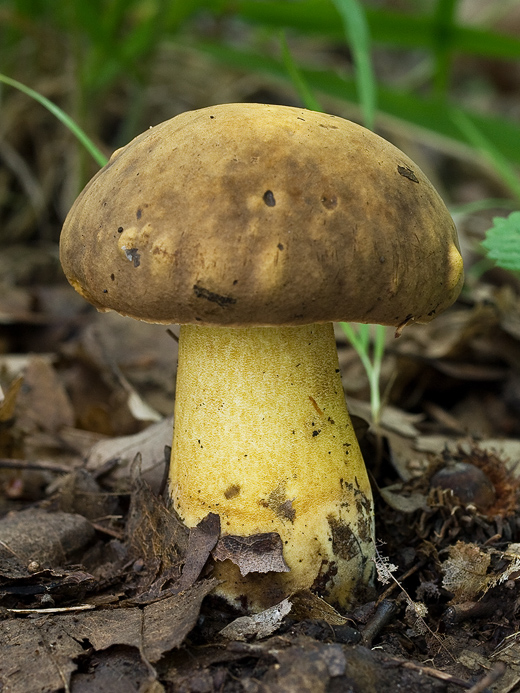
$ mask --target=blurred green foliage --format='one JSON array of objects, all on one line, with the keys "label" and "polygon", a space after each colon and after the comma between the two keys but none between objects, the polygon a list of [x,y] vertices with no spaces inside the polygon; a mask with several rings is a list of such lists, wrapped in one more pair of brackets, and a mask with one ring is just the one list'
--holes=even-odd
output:
[{"label": "blurred green foliage", "polygon": [[[300,57],[297,66],[317,99],[324,95],[356,103],[361,93],[375,114],[376,97],[378,117],[390,117],[430,135],[474,146],[453,116],[453,111],[461,111],[468,122],[492,144],[495,151],[513,164],[520,164],[520,126],[505,117],[477,111],[465,104],[463,89],[452,84],[453,61],[456,56],[514,60],[520,59],[520,39],[500,33],[486,26],[463,24],[457,20],[458,0],[416,0],[408,3],[409,11],[399,11],[368,1],[350,0],[130,0],[66,0],[4,0],[0,5],[0,70],[7,75],[24,80],[19,73],[19,59],[32,60],[22,46],[28,41],[52,41],[63,56],[63,69],[74,70],[76,92],[71,99],[74,106],[74,116],[82,126],[86,111],[101,100],[108,89],[123,76],[135,85],[135,97],[128,114],[128,136],[132,136],[139,112],[139,87],[147,81],[151,64],[159,47],[169,41],[206,54],[222,64],[291,81],[280,47],[279,56],[267,54],[258,41],[241,41],[231,32],[204,32],[197,29],[197,18],[204,17],[215,22],[232,21],[250,38],[252,31],[277,37],[281,29],[290,41],[302,36],[349,46],[356,70],[349,73],[308,63]],[[378,84],[372,79],[368,53],[371,47],[369,35],[374,46],[394,51],[418,51],[421,56],[423,76],[396,84],[380,78]],[[365,122],[373,120],[369,110],[365,115]]]}]

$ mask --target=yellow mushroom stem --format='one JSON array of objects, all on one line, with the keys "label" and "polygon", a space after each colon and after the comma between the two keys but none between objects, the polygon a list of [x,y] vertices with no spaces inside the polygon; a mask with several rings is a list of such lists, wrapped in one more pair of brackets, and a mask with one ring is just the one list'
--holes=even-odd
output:
[{"label": "yellow mushroom stem", "polygon": [[181,328],[170,480],[170,490],[174,507],[187,526],[192,528],[210,512],[220,515],[222,535],[248,536],[272,532],[280,534],[288,572],[250,573],[243,577],[236,565],[229,560],[216,563],[216,575],[224,581],[217,590],[232,603],[236,601],[254,611],[264,608],[300,589],[310,588],[331,603],[348,607],[365,588],[373,572],[373,504],[366,470],[345,402],[332,323],[288,327],[258,327],[236,328],[185,326]]}]

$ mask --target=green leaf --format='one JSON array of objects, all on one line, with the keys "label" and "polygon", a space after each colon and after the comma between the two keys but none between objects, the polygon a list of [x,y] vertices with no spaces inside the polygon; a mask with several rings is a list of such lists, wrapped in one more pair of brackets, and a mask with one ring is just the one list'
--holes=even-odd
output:
[{"label": "green leaf", "polygon": [[498,266],[511,271],[520,272],[520,212],[517,211],[512,213],[507,217],[500,217],[493,219],[493,225],[488,231],[482,245],[487,251],[488,258],[495,260]]}]

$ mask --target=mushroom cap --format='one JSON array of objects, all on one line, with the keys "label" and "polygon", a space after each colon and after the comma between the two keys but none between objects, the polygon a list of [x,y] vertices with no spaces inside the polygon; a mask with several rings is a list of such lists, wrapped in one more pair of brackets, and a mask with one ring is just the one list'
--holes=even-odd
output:
[{"label": "mushroom cap", "polygon": [[112,310],[147,322],[234,326],[285,325],[339,321],[403,325],[411,321],[428,322],[457,299],[464,278],[455,226],[443,202],[422,171],[400,150],[361,126],[334,116],[291,107],[256,104],[228,104],[187,112],[151,128],[114,153],[107,165],[85,186],[65,220],[60,243],[61,263],[72,286],[100,310]]}]

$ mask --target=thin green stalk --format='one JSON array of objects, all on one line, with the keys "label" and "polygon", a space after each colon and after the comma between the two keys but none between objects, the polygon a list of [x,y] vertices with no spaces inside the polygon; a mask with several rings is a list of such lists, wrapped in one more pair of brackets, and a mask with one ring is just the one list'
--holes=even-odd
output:
[{"label": "thin green stalk", "polygon": [[511,199],[503,198],[485,198],[480,200],[476,200],[471,202],[458,205],[450,205],[449,208],[450,214],[454,217],[462,217],[483,211],[494,209],[503,209],[514,210],[518,209],[518,202]]},{"label": "thin green stalk", "polygon": [[[372,325],[361,324],[355,329],[352,324],[342,322],[340,324],[347,338],[352,345],[358,355],[367,374],[370,388],[371,408],[372,419],[375,424],[379,423],[381,412],[380,379],[381,369],[385,345],[386,330],[384,326],[380,325]],[[370,357],[370,335],[371,327],[374,327],[374,337],[373,342],[372,357]]]},{"label": "thin green stalk", "polygon": [[38,102],[42,105],[65,125],[83,145],[101,167],[107,163],[107,159],[83,130],[59,107],[48,99],[29,87],[5,75],[0,73],[0,81],[24,93]]},{"label": "thin green stalk", "polygon": [[454,43],[455,18],[458,0],[438,0],[433,19],[432,31],[433,33],[433,47],[435,58],[434,85],[434,90],[437,97],[446,98],[449,85]]},{"label": "thin green stalk", "polygon": [[342,19],[347,40],[352,51],[356,71],[355,77],[364,123],[367,128],[373,130],[374,126],[377,107],[377,85],[371,61],[371,41],[369,28],[363,7],[358,0],[333,0],[334,4]]},{"label": "thin green stalk", "polygon": [[460,110],[456,109],[451,109],[451,119],[472,146],[483,154],[513,193],[520,201],[520,180],[516,171],[503,154],[498,149],[494,144],[466,114]]},{"label": "thin green stalk", "polygon": [[287,43],[285,32],[282,32],[281,39],[282,59],[286,70],[291,80],[293,85],[306,108],[319,112],[323,110],[320,104],[309,87],[299,68],[293,58]]}]

